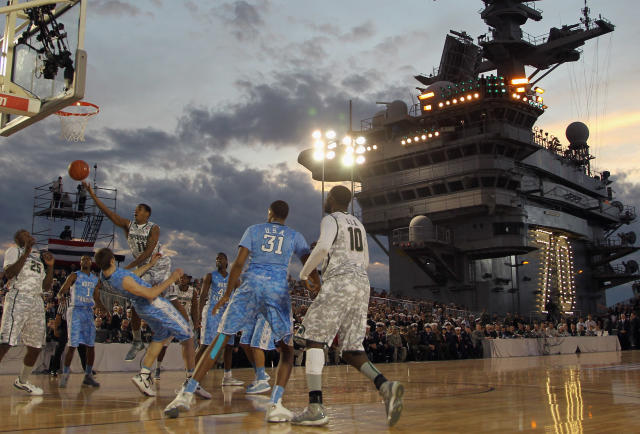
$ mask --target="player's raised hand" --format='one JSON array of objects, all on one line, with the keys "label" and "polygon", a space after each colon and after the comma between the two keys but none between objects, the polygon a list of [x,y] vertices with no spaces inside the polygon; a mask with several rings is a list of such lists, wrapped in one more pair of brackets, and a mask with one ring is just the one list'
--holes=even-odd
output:
[{"label": "player's raised hand", "polygon": [[91,186],[88,182],[84,181],[82,181],[82,184],[89,194],[90,196],[95,197],[95,193]]},{"label": "player's raised hand", "polygon": [[36,241],[34,237],[28,234],[27,238],[25,239],[24,244],[25,249],[31,249],[35,243]]},{"label": "player's raised hand", "polygon": [[55,261],[55,259],[52,253],[48,252],[44,252],[42,255],[42,256],[44,262],[47,267],[51,267],[54,265]]}]

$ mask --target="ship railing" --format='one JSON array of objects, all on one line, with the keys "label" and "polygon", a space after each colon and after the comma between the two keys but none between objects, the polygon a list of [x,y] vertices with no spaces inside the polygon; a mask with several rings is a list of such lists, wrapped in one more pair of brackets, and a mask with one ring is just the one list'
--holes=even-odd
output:
[{"label": "ship railing", "polygon": [[422,311],[431,312],[434,303],[431,301],[418,301],[372,296],[369,301],[369,305],[378,305],[387,306],[396,310],[405,310],[417,313]]},{"label": "ship railing", "polygon": [[416,227],[412,228],[406,227],[396,229],[392,231],[392,244],[398,246],[405,245],[409,246],[415,243],[428,242],[436,242],[448,244],[452,244],[452,233],[450,229],[437,225],[433,225],[429,227]]},{"label": "ship railing", "polygon": [[[524,31],[522,31],[521,39],[528,43],[532,45],[540,45],[546,43],[549,37],[549,34],[536,35],[532,35]],[[478,38],[479,42],[491,42],[495,40],[499,40],[493,32],[489,32],[484,34]]]},{"label": "ship railing", "polygon": [[373,128],[373,121],[374,117],[372,117],[370,118],[364,119],[360,121],[360,130],[363,131],[372,130]]}]

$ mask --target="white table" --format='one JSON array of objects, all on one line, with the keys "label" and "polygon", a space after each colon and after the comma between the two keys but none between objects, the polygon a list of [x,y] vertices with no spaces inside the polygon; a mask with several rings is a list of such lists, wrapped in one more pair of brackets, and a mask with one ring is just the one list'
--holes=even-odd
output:
[{"label": "white table", "polygon": [[533,338],[495,339],[487,339],[483,340],[483,353],[485,358],[513,357],[536,356],[554,354],[574,354],[579,349],[581,353],[594,352],[621,351],[618,336],[585,336],[583,337],[567,337]]}]

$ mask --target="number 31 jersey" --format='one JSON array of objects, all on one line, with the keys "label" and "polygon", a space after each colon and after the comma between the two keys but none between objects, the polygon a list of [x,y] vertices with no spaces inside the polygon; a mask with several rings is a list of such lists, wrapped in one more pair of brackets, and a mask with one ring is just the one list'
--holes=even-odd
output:
[{"label": "number 31 jersey", "polygon": [[323,279],[327,279],[333,276],[349,273],[365,274],[369,263],[369,256],[366,232],[361,222],[355,217],[349,214],[342,212],[335,212],[323,218],[332,220],[337,228],[336,235],[328,254],[323,263],[322,270],[322,275]]},{"label": "number 31 jersey", "polygon": [[246,272],[248,274],[255,273],[262,274],[269,271],[285,272],[285,277],[291,257],[295,254],[299,258],[309,254],[309,247],[306,241],[302,235],[296,231],[284,225],[276,223],[265,223],[251,226],[246,230],[239,244],[241,246],[247,248],[250,252],[249,265]]}]

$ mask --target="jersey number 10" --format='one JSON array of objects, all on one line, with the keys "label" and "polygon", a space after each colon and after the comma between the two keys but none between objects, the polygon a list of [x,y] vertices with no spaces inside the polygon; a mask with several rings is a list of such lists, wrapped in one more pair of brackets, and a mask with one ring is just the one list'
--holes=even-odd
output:
[{"label": "jersey number 10", "polygon": [[360,252],[363,251],[363,243],[361,230],[358,228],[348,227],[350,238],[350,246],[352,251],[356,251]]},{"label": "jersey number 10", "polygon": [[[267,241],[261,246],[261,250],[268,253],[272,252],[281,255],[282,253],[282,245],[284,240],[284,236],[277,236],[273,235],[265,234],[263,238]],[[277,247],[274,252],[274,249],[276,240],[277,238]]]}]

